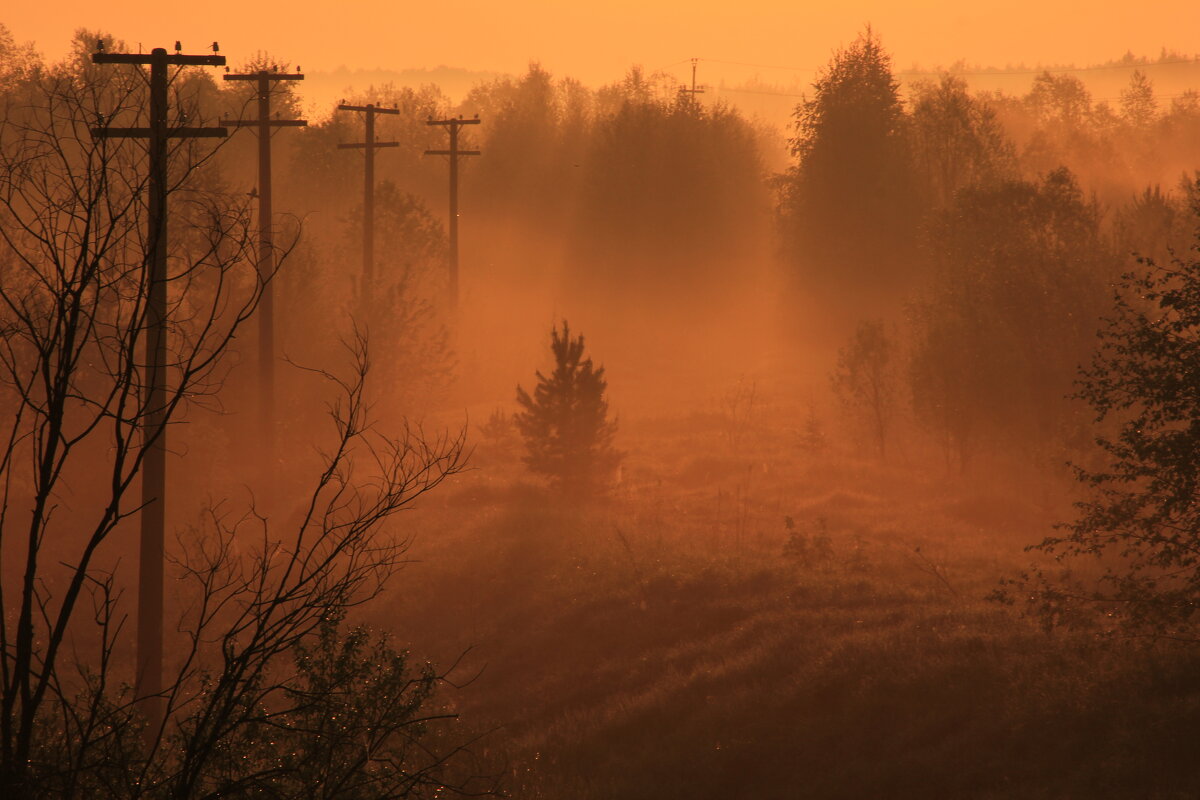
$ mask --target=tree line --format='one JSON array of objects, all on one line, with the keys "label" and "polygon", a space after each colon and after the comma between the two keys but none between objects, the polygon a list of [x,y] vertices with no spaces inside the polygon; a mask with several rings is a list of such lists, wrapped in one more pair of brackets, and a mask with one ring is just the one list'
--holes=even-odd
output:
[{"label": "tree line", "polygon": [[[0,781],[12,796],[303,794],[316,781],[345,787],[345,797],[484,790],[459,744],[427,748],[436,671],[410,667],[401,653],[363,632],[337,633],[348,610],[376,594],[401,561],[406,541],[388,519],[462,468],[462,438],[428,439],[411,430],[380,438],[369,424],[370,399],[383,396],[399,410],[419,408],[447,386],[454,357],[443,287],[447,241],[437,206],[446,182],[442,166],[421,154],[438,143],[427,119],[479,113],[481,158],[465,173],[463,208],[478,241],[504,253],[494,268],[559,282],[565,295],[668,319],[673,308],[714,308],[776,261],[793,297],[806,297],[832,309],[828,328],[846,335],[833,382],[885,455],[896,418],[910,411],[960,470],[999,442],[1042,460],[1090,438],[1088,411],[1112,409],[1124,385],[1098,376],[1072,400],[1076,365],[1088,362],[1129,250],[1160,256],[1185,243],[1195,180],[1174,177],[1195,162],[1186,149],[1200,127],[1200,95],[1188,93],[1161,109],[1148,82],[1137,74],[1115,108],[1092,99],[1078,79],[1043,74],[1023,98],[973,93],[954,75],[902,92],[881,42],[871,29],[837,52],[796,111],[789,170],[771,175],[766,155],[775,134],[726,105],[699,105],[667,79],[635,68],[614,85],[593,90],[532,65],[524,75],[483,83],[456,105],[434,87],[374,87],[346,100],[394,106],[401,113],[381,119],[378,136],[401,144],[379,157],[377,305],[356,316],[360,204],[357,156],[335,146],[359,138],[355,120],[337,116],[280,137],[278,189],[288,256],[279,277],[282,337],[313,366],[294,372],[287,419],[311,420],[312,398],[333,400],[333,446],[320,457],[280,467],[294,485],[310,486],[285,530],[252,513],[231,519],[215,507],[179,550],[179,615],[186,646],[166,698],[177,725],[147,738],[122,674],[119,642],[125,619],[109,545],[121,541],[142,457],[145,305],[144,154],[91,139],[97,117],[134,119],[146,97],[137,79],[90,64],[98,34],[80,32],[66,61],[47,65],[0,28],[1,314],[5,431],[0,552],[6,615],[0,631]],[[248,179],[253,148],[243,137],[215,150],[197,142],[178,146],[173,158],[171,416],[199,421],[206,404],[236,403],[236,363],[254,339],[244,328],[264,285],[252,268]],[[175,75],[172,104],[189,121],[242,117],[251,97],[198,69]],[[615,464],[602,375],[566,327],[551,339],[561,366],[591,388],[587,445]],[[239,431],[198,422],[193,460],[218,462]],[[1147,300],[1174,309],[1193,300],[1185,272],[1166,275],[1188,291],[1126,281]],[[536,389],[522,397],[522,428],[537,432],[552,418]],[[1066,544],[1090,547],[1111,506],[1096,505]],[[1143,427],[1126,429],[1108,450],[1128,462],[1142,458]],[[571,462],[571,452],[531,453],[531,467]],[[298,116],[300,100],[283,87],[275,108]],[[559,476],[578,483],[588,471],[573,464]],[[68,651],[82,644],[96,656],[73,661]],[[1171,558],[1192,564],[1190,540]],[[1155,589],[1134,581],[1123,587],[1147,597]],[[261,54],[247,68],[283,66]],[[1144,351],[1168,355],[1171,336]],[[1132,331],[1144,309],[1132,300]]]}]

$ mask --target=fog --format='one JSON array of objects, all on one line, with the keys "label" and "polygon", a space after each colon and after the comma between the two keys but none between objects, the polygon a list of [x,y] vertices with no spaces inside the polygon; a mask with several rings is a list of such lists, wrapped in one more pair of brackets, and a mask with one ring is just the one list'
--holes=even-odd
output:
[{"label": "fog", "polygon": [[[0,377],[6,430],[0,510],[0,796],[29,797],[507,795],[520,798],[715,797],[1189,797],[1200,789],[1188,743],[1197,732],[1195,506],[1196,215],[1200,206],[1200,67],[1177,52],[1052,68],[900,69],[884,27],[862,27],[807,58],[825,64],[806,82],[749,77],[716,87],[631,63],[619,80],[588,82],[534,62],[403,71],[403,64],[349,64],[335,100],[299,79],[303,54],[141,49],[113,32],[78,31],[63,59],[47,61],[0,26]],[[162,173],[154,165],[153,64],[168,64]],[[271,186],[262,185],[257,77],[269,80]],[[450,192],[456,192],[458,242],[450,241]],[[163,565],[160,588],[146,579],[147,564]],[[462,154],[451,172],[449,127]]]}]

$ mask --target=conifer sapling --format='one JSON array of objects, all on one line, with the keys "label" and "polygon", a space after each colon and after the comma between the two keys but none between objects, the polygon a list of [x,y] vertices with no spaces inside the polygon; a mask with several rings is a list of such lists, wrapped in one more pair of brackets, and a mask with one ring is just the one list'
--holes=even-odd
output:
[{"label": "conifer sapling", "polygon": [[621,455],[611,447],[617,424],[608,419],[604,368],[594,366],[590,358],[584,358],[584,336],[571,338],[568,323],[564,321],[560,332],[556,327],[551,332],[551,348],[555,361],[554,371],[548,376],[537,371],[537,383],[532,396],[521,387],[517,386],[517,400],[522,409],[515,417],[516,424],[526,442],[527,452],[524,460],[533,472],[549,476],[558,488],[573,494],[599,487],[615,468]]}]

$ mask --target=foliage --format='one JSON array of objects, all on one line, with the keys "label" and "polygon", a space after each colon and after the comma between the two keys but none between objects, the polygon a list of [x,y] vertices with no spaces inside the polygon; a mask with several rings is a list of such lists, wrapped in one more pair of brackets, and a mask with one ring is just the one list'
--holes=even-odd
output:
[{"label": "foliage", "polygon": [[1026,98],[1026,102],[1041,120],[1067,126],[1081,126],[1092,112],[1091,96],[1081,79],[1075,76],[1063,74],[1057,75],[1046,71],[1035,77],[1032,87]]},{"label": "foliage", "polygon": [[780,210],[783,237],[791,259],[802,265],[806,280],[827,288],[884,291],[904,282],[919,207],[915,201],[911,160],[906,133],[907,125],[897,83],[891,72],[891,59],[870,27],[847,48],[838,51],[814,84],[815,96],[803,100],[794,113],[796,135],[790,143],[798,163],[783,180]]},{"label": "foliage", "polygon": [[576,245],[571,282],[590,297],[603,292],[624,305],[642,303],[658,312],[667,300],[677,307],[712,297],[715,289],[727,294],[729,264],[744,264],[763,233],[755,228],[769,201],[761,179],[763,169],[750,124],[732,109],[721,105],[705,107],[677,97],[667,100],[655,98],[636,73],[625,85],[604,90],[612,111],[598,115],[593,123],[588,148],[579,161],[580,196],[575,228]]},{"label": "foliage", "polygon": [[484,423],[477,427],[482,438],[490,443],[499,444],[508,440],[515,432],[513,415],[509,414],[501,408],[495,408]]},{"label": "foliage", "polygon": [[[375,210],[375,279],[370,298],[358,297],[361,316],[370,327],[372,337],[386,350],[386,357],[375,366],[375,380],[397,409],[411,413],[439,396],[450,382],[453,363],[446,317],[448,238],[442,225],[417,196],[399,190],[392,181],[383,181],[376,187]],[[353,244],[345,249],[361,254],[362,206],[355,207],[347,219],[346,236]]]},{"label": "foliage", "polygon": [[1149,187],[1115,210],[1111,226],[1115,250],[1122,255],[1134,255],[1152,259],[1157,262],[1166,260],[1172,251],[1185,244],[1192,234],[1187,229],[1190,215],[1186,208],[1186,198],[1162,190],[1159,185]]},{"label": "foliage", "polygon": [[925,82],[914,85],[911,116],[911,139],[915,167],[933,207],[939,209],[950,206],[956,192],[965,187],[992,184],[1017,177],[1016,152],[990,104],[968,94],[965,79],[946,74],[937,83]]},{"label": "foliage", "polygon": [[601,486],[619,462],[619,454],[611,447],[617,424],[607,418],[608,405],[604,395],[607,386],[603,367],[594,367],[591,358],[584,359],[584,336],[571,337],[568,324],[564,320],[561,331],[556,328],[551,329],[551,348],[555,361],[554,371],[548,376],[536,372],[538,382],[532,396],[518,385],[517,400],[522,409],[515,417],[516,424],[525,440],[528,453],[524,460],[533,472],[549,476],[561,490],[568,494],[576,495]]},{"label": "foliage", "polygon": [[1158,109],[1152,83],[1141,70],[1135,70],[1132,75],[1128,86],[1120,95],[1121,116],[1126,123],[1136,129],[1146,129],[1156,120]]},{"label": "foliage", "polygon": [[1104,572],[1095,589],[1045,587],[1039,597],[1065,604],[1081,600],[1098,604],[1133,628],[1162,635],[1194,637],[1200,604],[1200,328],[1200,260],[1174,258],[1165,267],[1143,259],[1144,270],[1123,276],[1117,296],[1115,310],[1100,333],[1101,345],[1090,367],[1081,371],[1078,397],[1089,404],[1103,433],[1096,439],[1108,463],[1096,469],[1077,468],[1078,477],[1092,492],[1092,497],[1078,504],[1079,517],[1037,547],[1062,559],[1088,556],[1100,559]]},{"label": "foliage", "polygon": [[[139,494],[149,451],[204,399],[219,400],[234,337],[256,308],[265,280],[255,269],[252,228],[245,201],[222,190],[204,140],[186,140],[170,149],[172,213],[167,282],[170,301],[163,324],[167,364],[162,406],[153,406],[144,352],[153,317],[148,308],[145,151],[140,145],[92,137],[92,126],[134,123],[145,106],[145,77],[134,69],[95,68],[77,55],[66,64],[33,73],[8,94],[0,126],[0,404],[7,413],[0,445],[0,587],[5,603],[0,633],[0,795],[13,798],[258,796],[311,797],[316,780],[324,796],[367,797],[431,793],[449,787],[445,759],[459,753],[424,736],[433,673],[416,671],[384,644],[369,652],[359,631],[342,637],[331,624],[377,594],[402,562],[409,539],[386,528],[390,518],[463,467],[463,437],[428,437],[412,428],[390,438],[372,429],[364,396],[368,361],[365,338],[352,340],[350,377],[318,371],[339,398],[329,408],[336,434],[306,492],[272,524],[252,509],[239,517],[217,502],[200,529],[183,531],[165,553],[170,566],[169,644],[161,693],[134,698],[126,632],[128,569],[120,561],[145,498]],[[212,84],[185,71],[177,74],[192,124],[203,123]]]},{"label": "foliage", "polygon": [[477,202],[507,223],[514,217],[544,227],[548,221],[561,221],[570,206],[563,202],[570,194],[570,174],[587,137],[571,136],[588,119],[589,105],[574,84],[557,80],[537,63],[532,63],[520,79],[504,78],[480,85],[471,91],[463,105],[486,120],[483,148],[488,154],[471,172],[472,192],[481,195]]},{"label": "foliage", "polygon": [[[435,796],[442,792],[472,788],[468,779],[455,786],[451,759],[461,751],[437,752],[427,746],[430,731],[451,722],[455,716],[435,710],[432,700],[444,677],[425,664],[413,670],[406,654],[393,649],[385,635],[374,635],[362,626],[346,630],[336,616],[323,620],[316,631],[293,649],[293,673],[275,708],[263,704],[253,710],[253,718],[221,746],[202,791],[209,794],[256,791],[275,797],[309,798],[318,786],[326,798],[397,798]],[[181,737],[177,745],[187,746],[187,737]],[[484,790],[487,785],[481,780],[475,789]]]},{"label": "foliage", "polygon": [[897,366],[899,361],[895,336],[890,334],[882,321],[862,321],[858,326],[849,343],[840,349],[837,366],[831,377],[834,390],[849,410],[864,419],[880,456],[885,456],[887,442],[897,408],[898,386]]},{"label": "foliage", "polygon": [[1091,352],[1094,326],[1102,310],[1104,278],[1114,262],[1099,231],[1098,208],[1086,200],[1071,173],[1059,169],[1036,183],[1017,181],[960,191],[955,204],[932,224],[928,246],[934,262],[933,276],[912,308],[914,345],[910,379],[916,415],[943,441],[948,458],[954,455],[963,469],[981,442],[1003,440],[1037,450],[1065,442],[1073,430],[1072,409],[1062,398],[1069,393],[1072,370]]}]

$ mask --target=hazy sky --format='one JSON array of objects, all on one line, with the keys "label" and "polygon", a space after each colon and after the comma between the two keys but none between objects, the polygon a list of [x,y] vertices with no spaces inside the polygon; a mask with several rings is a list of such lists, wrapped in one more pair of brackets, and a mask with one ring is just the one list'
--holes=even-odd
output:
[{"label": "hazy sky", "polygon": [[[813,68],[826,63],[832,49],[851,40],[866,22],[875,26],[899,67],[948,65],[960,59],[983,65],[1074,63],[1083,65],[1118,57],[1127,50],[1155,57],[1163,46],[1191,55],[1200,50],[1200,4],[1193,0],[1094,3],[1020,0],[911,0],[901,3],[878,0],[822,4],[783,0],[700,1],[666,0],[608,0],[598,3],[540,0],[430,2],[262,2],[210,4],[135,0],[60,0],[51,4],[13,1],[0,16],[18,41],[33,40],[47,57],[58,58],[75,27],[101,28],[137,47],[169,46],[178,38],[193,52],[218,39],[232,66],[259,49],[314,72],[344,65],[353,68],[435,67],[442,64],[482,70],[519,71],[533,58],[553,72],[600,84],[620,77],[631,63],[653,70],[693,57],[774,66]],[[790,73],[761,69],[762,78],[788,82]],[[702,79],[719,80],[722,67],[710,62]]]}]

